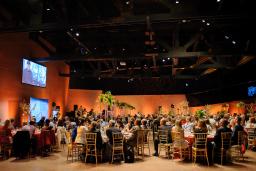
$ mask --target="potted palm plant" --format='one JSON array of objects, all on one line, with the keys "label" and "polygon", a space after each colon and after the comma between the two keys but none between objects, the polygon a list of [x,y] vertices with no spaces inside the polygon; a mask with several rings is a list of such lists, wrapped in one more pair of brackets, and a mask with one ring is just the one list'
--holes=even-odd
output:
[{"label": "potted palm plant", "polygon": [[206,117],[206,111],[202,109],[198,110],[197,110],[195,114],[196,114],[196,116],[200,119],[202,119]]}]

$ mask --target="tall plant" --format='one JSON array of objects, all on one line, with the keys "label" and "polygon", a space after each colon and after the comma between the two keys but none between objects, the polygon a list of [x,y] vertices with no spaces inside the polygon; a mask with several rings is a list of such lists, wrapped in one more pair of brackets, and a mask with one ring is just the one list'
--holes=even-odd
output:
[{"label": "tall plant", "polygon": [[200,119],[202,119],[206,117],[206,111],[201,109],[196,111],[196,116]]}]

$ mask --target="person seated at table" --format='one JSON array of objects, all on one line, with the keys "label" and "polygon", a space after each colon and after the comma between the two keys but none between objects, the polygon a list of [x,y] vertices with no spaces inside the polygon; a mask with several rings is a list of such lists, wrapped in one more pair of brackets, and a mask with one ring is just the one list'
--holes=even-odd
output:
[{"label": "person seated at table", "polygon": [[132,128],[134,125],[134,120],[132,117],[125,126],[123,130],[125,132],[129,132]]},{"label": "person seated at table", "polygon": [[[10,124],[10,120],[6,120],[3,126],[0,127],[0,144],[4,145],[9,148],[13,147],[12,146],[12,135],[10,127],[9,129]],[[9,157],[11,153],[10,154],[10,149],[8,152],[8,156],[6,157]]]},{"label": "person seated at table", "polygon": [[187,132],[191,133],[193,131],[194,123],[193,123],[191,118],[189,115],[186,119],[186,122],[183,126],[182,124],[182,128],[183,128],[185,132]]},{"label": "person seated at table", "polygon": [[122,121],[123,120],[117,120],[117,127],[121,132],[123,130],[125,126],[124,125]]},{"label": "person seated at table", "polygon": [[22,127],[22,131],[29,131],[30,135],[30,139],[32,137],[35,132],[36,127],[35,126],[34,127],[35,123],[34,121],[30,121],[29,124],[27,124]]},{"label": "person seated at table", "polygon": [[128,143],[129,145],[134,147],[136,145],[137,141],[137,131],[140,130],[140,120],[135,120],[134,125],[128,132],[132,134],[131,135],[126,141],[127,145]]},{"label": "person seated at table", "polygon": [[256,124],[255,117],[250,117],[249,122],[248,121],[245,128],[256,128]]},{"label": "person seated at table", "polygon": [[44,126],[45,122],[45,117],[44,116],[42,117],[41,118],[37,124],[38,127],[41,128]]},{"label": "person seated at table", "polygon": [[204,120],[199,120],[198,123],[194,128],[194,133],[208,133],[208,131],[206,123]]},{"label": "person seated at table", "polygon": [[210,123],[209,119],[206,119],[205,122],[209,135],[211,132],[212,134],[213,128]]},{"label": "person seated at table", "polygon": [[175,122],[175,126],[171,129],[173,136],[176,132],[177,133],[181,136],[179,137],[178,138],[178,142],[175,138],[174,136],[173,142],[173,146],[177,148],[181,148],[183,149],[188,147],[188,143],[185,139],[184,134],[184,128],[183,130],[181,120],[177,119]]},{"label": "person seated at table", "polygon": [[14,119],[10,119],[10,124],[9,128],[12,130],[15,130],[15,120]]},{"label": "person seated at table", "polygon": [[85,125],[85,121],[84,119],[80,119],[78,122],[78,125],[76,129],[76,134],[75,143],[79,144],[83,144],[84,146],[85,142],[85,133],[89,131],[88,130],[86,126]]},{"label": "person seated at table", "polygon": [[224,132],[232,132],[232,131],[229,127],[228,129],[228,124],[229,124],[227,120],[225,119],[221,119],[220,122],[220,128],[218,128],[214,137],[214,140],[215,148],[221,148],[222,141],[221,138],[221,133]]},{"label": "person seated at table", "polygon": [[141,124],[141,129],[147,129],[147,120],[146,119],[142,119]]},{"label": "person seated at table", "polygon": [[[167,125],[166,124],[167,120],[164,118],[163,117],[160,121],[160,127],[159,125],[158,130],[163,131],[167,131],[168,133],[168,143],[171,143],[172,142],[171,131],[171,126]],[[159,135],[159,133],[157,137],[155,137],[154,143],[154,147],[155,153],[152,155],[157,156],[159,155],[158,152],[159,137],[158,137]]]},{"label": "person seated at table", "polygon": [[96,137],[96,144],[97,150],[103,149],[102,148],[102,143],[103,145],[102,140],[102,138],[100,130],[97,129],[98,125],[97,126],[97,122],[93,121],[89,127],[89,132],[92,133],[96,133],[97,134]]},{"label": "person seated at table", "polygon": [[46,118],[44,126],[42,127],[42,131],[48,130],[48,131],[52,130],[52,127],[50,125],[50,121],[51,120],[47,119]]},{"label": "person seated at table", "polygon": [[235,119],[236,125],[233,130],[232,135],[232,139],[231,137],[232,141],[232,145],[237,145],[238,143],[238,132],[241,131],[242,131],[246,134],[247,134],[245,130],[244,131],[244,127],[240,124],[242,123],[242,118],[238,116],[237,118],[236,116],[236,121]]}]

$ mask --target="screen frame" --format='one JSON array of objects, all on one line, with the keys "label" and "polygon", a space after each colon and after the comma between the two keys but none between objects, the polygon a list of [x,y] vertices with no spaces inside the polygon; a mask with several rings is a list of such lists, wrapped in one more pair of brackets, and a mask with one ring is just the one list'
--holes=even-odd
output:
[{"label": "screen frame", "polygon": [[[48,70],[47,66],[44,65],[40,63],[36,62],[35,62],[32,60],[28,58],[24,57],[23,57],[21,61],[21,67],[22,65],[21,70],[22,70],[21,73],[22,73],[21,78],[21,83],[25,85],[34,86],[32,87],[46,88],[47,86],[47,79],[48,75],[47,77],[48,71]],[[46,83],[44,87],[42,86],[35,85],[23,82],[22,79],[23,81],[22,77],[23,79],[23,70],[24,66],[23,65],[23,61],[24,59],[39,65],[45,67],[46,69]]]}]

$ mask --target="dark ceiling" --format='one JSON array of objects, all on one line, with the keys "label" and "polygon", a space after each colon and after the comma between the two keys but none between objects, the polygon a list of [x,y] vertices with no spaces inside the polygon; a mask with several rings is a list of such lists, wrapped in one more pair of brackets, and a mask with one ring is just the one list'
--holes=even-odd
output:
[{"label": "dark ceiling", "polygon": [[[255,62],[256,46],[254,5],[253,0],[133,0],[30,0],[0,0],[0,33],[25,31],[30,33],[30,38],[49,52],[49,56],[42,58],[30,57],[37,62],[63,61],[70,65],[70,73],[58,73],[64,77],[70,77],[70,88],[111,90],[115,94],[159,94],[180,93],[193,94],[233,86],[243,82],[253,81],[255,77],[251,73],[255,72]],[[242,75],[249,75],[245,79]],[[233,77],[238,74],[242,77]]]}]

